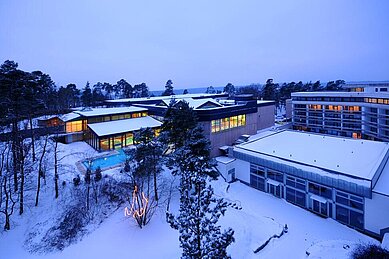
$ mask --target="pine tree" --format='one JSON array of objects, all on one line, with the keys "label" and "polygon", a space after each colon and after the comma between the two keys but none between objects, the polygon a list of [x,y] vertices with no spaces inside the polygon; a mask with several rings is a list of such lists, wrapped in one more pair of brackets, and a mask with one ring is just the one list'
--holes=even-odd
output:
[{"label": "pine tree", "polygon": [[218,219],[225,214],[228,205],[223,199],[215,198],[211,185],[207,185],[207,180],[209,175],[214,175],[214,171],[210,156],[209,142],[203,135],[201,127],[195,127],[189,134],[190,138],[187,139],[184,146],[175,151],[176,168],[173,173],[180,176],[180,204],[179,215],[175,216],[171,213],[167,211],[167,220],[171,227],[179,231],[180,246],[183,250],[182,258],[228,258],[226,249],[234,240],[234,231],[230,228],[222,233],[221,227],[217,225]]},{"label": "pine tree", "polygon": [[173,149],[181,147],[187,137],[189,131],[194,128],[197,124],[197,119],[196,114],[187,102],[183,101],[178,103],[172,101],[169,106],[165,114],[163,124],[161,128],[162,132],[161,137],[162,142],[173,145]]},{"label": "pine tree", "polygon": [[172,80],[169,79],[166,83],[165,87],[165,91],[162,94],[162,96],[167,96],[174,95],[173,89],[173,85],[172,87],[173,83]]}]

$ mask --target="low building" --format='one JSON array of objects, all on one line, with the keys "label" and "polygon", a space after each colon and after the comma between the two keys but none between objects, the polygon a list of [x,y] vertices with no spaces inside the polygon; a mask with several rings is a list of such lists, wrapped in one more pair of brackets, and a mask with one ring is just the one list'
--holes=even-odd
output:
[{"label": "low building", "polygon": [[162,123],[148,115],[148,109],[139,107],[122,107],[118,108],[88,108],[63,115],[49,118],[46,124],[51,125],[51,121],[55,121],[58,125],[62,126],[60,137],[66,143],[84,140],[97,150],[101,151],[121,148],[133,145],[133,138],[134,132],[147,127],[153,128],[157,134]]},{"label": "low building", "polygon": [[329,136],[293,131],[268,131],[255,139],[233,147],[230,151],[230,158],[219,160],[219,169],[228,181],[237,179],[257,189],[311,211],[323,217],[329,217],[358,230],[379,237],[389,229],[389,204],[389,143]]},{"label": "low building", "polygon": [[[222,154],[220,147],[231,145],[242,135],[246,134],[251,135],[256,134],[258,130],[270,127],[274,125],[275,102],[271,101],[260,101],[253,99],[252,95],[239,95],[231,100],[215,98],[211,98],[207,95],[194,97],[187,97],[184,95],[185,98],[177,98],[177,96],[163,97],[159,99],[156,97],[153,98],[153,103],[143,103],[143,98],[141,103],[137,103],[133,99],[131,104],[140,107],[147,108],[151,116],[162,121],[169,105],[173,100],[177,106],[182,102],[187,102],[191,108],[195,111],[200,125],[204,131],[204,135],[211,141],[211,156],[214,157]],[[119,103],[123,106],[123,101],[119,102],[117,100],[109,103]]]}]

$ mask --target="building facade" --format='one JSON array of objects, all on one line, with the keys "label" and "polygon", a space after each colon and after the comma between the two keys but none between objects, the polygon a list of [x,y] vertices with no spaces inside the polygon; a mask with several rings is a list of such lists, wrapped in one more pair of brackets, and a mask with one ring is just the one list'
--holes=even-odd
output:
[{"label": "building facade", "polygon": [[187,102],[191,108],[195,111],[200,125],[204,131],[204,135],[210,140],[211,146],[211,156],[214,157],[222,154],[220,147],[232,145],[241,135],[251,135],[256,134],[258,130],[270,127],[274,125],[275,102],[271,101],[260,101],[253,99],[252,95],[240,95],[236,96],[232,99],[228,99],[228,94],[193,94],[187,95],[144,98],[139,98],[116,100],[110,100],[106,103],[111,106],[120,105],[118,106],[134,105],[148,109],[149,115],[162,121],[165,113],[171,101],[174,101],[178,106],[180,102]]},{"label": "building facade", "polygon": [[326,136],[293,131],[269,132],[255,140],[236,146],[230,150],[230,157],[219,159],[219,169],[228,181],[237,179],[258,190],[268,193],[321,216],[331,218],[358,230],[377,237],[382,237],[384,233],[389,231],[389,167],[388,163],[389,153],[389,143]]},{"label": "building facade", "polygon": [[384,141],[389,141],[389,92],[387,92],[389,85],[383,84],[363,88],[361,84],[354,84],[346,87],[350,92],[306,92],[292,93],[292,111],[293,109],[292,120],[294,129],[334,135]]}]

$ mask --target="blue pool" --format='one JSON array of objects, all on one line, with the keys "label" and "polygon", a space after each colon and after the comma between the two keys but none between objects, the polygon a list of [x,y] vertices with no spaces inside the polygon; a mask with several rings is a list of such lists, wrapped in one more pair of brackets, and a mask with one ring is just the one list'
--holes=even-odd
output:
[{"label": "blue pool", "polygon": [[[125,162],[126,158],[126,156],[123,150],[119,150],[119,153],[114,155],[111,155],[104,157],[97,158],[92,160],[91,165],[91,169],[92,171],[96,170],[97,167],[100,167],[102,169],[109,168]],[[88,168],[88,161],[83,161],[85,162],[82,162],[85,167]]]}]

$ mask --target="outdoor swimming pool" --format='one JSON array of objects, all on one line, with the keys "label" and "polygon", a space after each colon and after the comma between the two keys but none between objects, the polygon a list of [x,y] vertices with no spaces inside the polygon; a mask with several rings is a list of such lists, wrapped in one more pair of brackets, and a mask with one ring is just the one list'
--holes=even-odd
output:
[{"label": "outdoor swimming pool", "polygon": [[[92,159],[91,164],[91,170],[93,171],[97,169],[99,167],[104,170],[104,169],[118,165],[125,162],[126,158],[126,156],[123,150],[118,150],[119,153],[117,154],[107,156],[94,159]],[[88,168],[88,161],[84,161],[82,162],[85,167]]]}]

